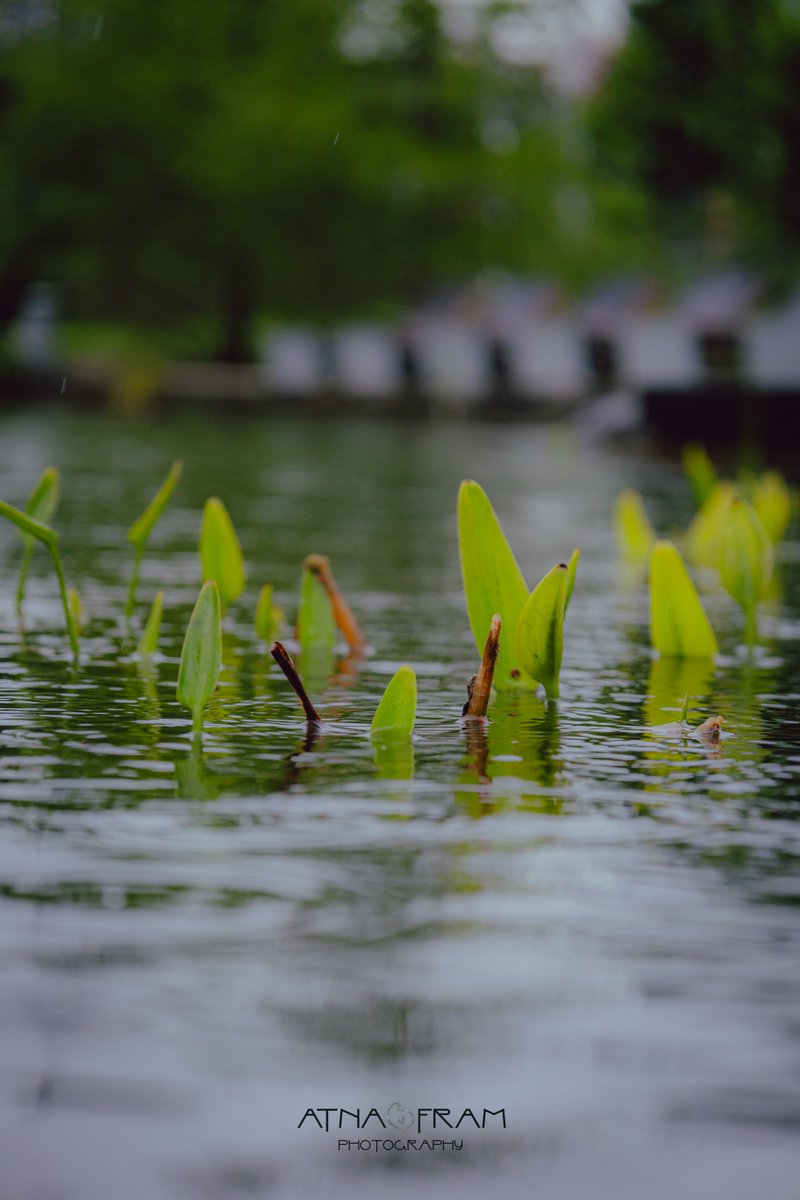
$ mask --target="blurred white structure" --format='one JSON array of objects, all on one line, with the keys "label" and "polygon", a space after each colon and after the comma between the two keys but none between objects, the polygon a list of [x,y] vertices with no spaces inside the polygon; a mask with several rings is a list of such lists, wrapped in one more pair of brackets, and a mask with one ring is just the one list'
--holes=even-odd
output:
[{"label": "blurred white structure", "polygon": [[267,336],[262,347],[261,368],[261,381],[270,393],[287,396],[310,396],[322,391],[326,383],[321,342],[319,338],[309,330],[297,327],[274,331]]},{"label": "blurred white structure", "polygon": [[33,283],[27,290],[17,319],[12,330],[12,340],[16,355],[21,365],[33,373],[43,373],[54,365],[57,316],[57,305],[53,287],[46,283]]},{"label": "blurred white structure", "polygon": [[332,382],[337,391],[345,396],[365,400],[389,400],[401,394],[402,386],[399,339],[396,333],[380,325],[362,324],[345,327],[336,333],[332,346],[333,366]]},{"label": "blurred white structure", "polygon": [[620,380],[624,385],[635,390],[644,390],[668,388],[695,388],[702,380],[702,361],[698,342],[683,315],[675,311],[656,315],[637,315],[621,330],[618,344]]},{"label": "blurred white structure", "polygon": [[800,293],[796,293],[784,308],[772,313],[765,313],[757,317],[745,333],[743,340],[745,368],[748,381],[759,388],[794,389],[800,388]]},{"label": "blurred white structure", "polygon": [[416,363],[417,382],[420,392],[427,398],[447,408],[462,409],[473,407],[489,394],[491,384],[487,349],[484,337],[474,323],[456,314],[419,312],[411,318],[408,325],[408,341]]}]

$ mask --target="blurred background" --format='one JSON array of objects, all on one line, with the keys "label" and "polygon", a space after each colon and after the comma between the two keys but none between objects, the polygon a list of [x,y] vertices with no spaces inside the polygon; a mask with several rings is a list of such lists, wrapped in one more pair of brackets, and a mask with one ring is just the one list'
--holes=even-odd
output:
[{"label": "blurred background", "polygon": [[[4,368],[133,354],[137,359],[254,362],[271,330],[302,324],[324,332],[354,321],[385,325],[437,306],[469,308],[559,312],[600,292],[630,306],[638,284],[647,281],[646,303],[682,295],[701,278],[721,274],[763,301],[784,304],[796,277],[800,239],[800,107],[800,8],[794,0],[381,0],[234,0],[199,10],[193,0],[4,0],[0,9],[0,350]],[[531,281],[548,280],[547,302],[531,302]]]}]

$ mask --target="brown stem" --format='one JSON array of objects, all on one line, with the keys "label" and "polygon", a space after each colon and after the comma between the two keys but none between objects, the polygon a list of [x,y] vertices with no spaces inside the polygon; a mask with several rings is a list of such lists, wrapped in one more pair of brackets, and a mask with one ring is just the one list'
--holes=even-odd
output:
[{"label": "brown stem", "polygon": [[271,648],[270,653],[283,672],[299,699],[304,709],[307,721],[321,724],[321,718],[310,700],[292,659],[281,642],[275,641]]},{"label": "brown stem", "polygon": [[502,623],[500,615],[496,614],[492,617],[491,625],[484,648],[479,672],[468,683],[468,698],[462,712],[462,716],[483,718],[486,713],[490,697],[495,666],[499,650],[499,637]]},{"label": "brown stem", "polygon": [[330,562],[327,556],[312,553],[305,560],[304,566],[315,574],[325,589],[330,599],[334,618],[338,627],[351,649],[355,651],[363,651],[367,644],[356,619],[346,600],[337,585],[330,568]]}]

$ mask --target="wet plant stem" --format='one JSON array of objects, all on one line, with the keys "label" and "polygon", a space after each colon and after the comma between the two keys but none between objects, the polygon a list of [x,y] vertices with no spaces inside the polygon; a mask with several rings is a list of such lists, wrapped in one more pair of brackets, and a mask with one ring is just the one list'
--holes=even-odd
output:
[{"label": "wet plant stem", "polygon": [[494,672],[499,650],[499,637],[502,624],[500,615],[495,614],[492,619],[482,656],[479,672],[473,677],[468,686],[469,696],[462,712],[463,717],[485,718],[491,693]]},{"label": "wet plant stem", "polygon": [[321,724],[321,719],[306,691],[298,672],[292,659],[281,642],[275,641],[270,650],[272,656],[286,677],[302,705],[308,722],[317,724]]},{"label": "wet plant stem", "polygon": [[58,581],[60,594],[68,633],[75,661],[79,659],[79,647],[78,638],[72,611],[68,598],[66,584],[60,559],[55,544],[48,544]]}]

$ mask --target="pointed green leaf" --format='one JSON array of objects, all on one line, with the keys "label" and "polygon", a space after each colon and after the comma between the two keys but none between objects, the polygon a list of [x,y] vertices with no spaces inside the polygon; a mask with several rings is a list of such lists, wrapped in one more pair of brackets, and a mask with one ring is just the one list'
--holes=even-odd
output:
[{"label": "pointed green leaf", "polygon": [[129,529],[128,538],[131,543],[138,548],[144,549],[151,533],[174,491],[181,476],[183,465],[181,460],[176,460],[172,465],[163,483],[145,510]]},{"label": "pointed green leaf", "polygon": [[154,598],[148,618],[138,645],[137,652],[142,657],[147,657],[157,650],[163,607],[163,591],[159,591]]},{"label": "pointed green leaf", "polygon": [[216,580],[219,589],[220,601],[223,609],[243,591],[245,582],[243,557],[240,545],[228,512],[221,500],[213,496],[206,501],[203,514],[200,539],[200,552],[203,581]]},{"label": "pointed green leaf", "polygon": [[723,584],[731,596],[744,610],[747,620],[747,641],[753,643],[757,636],[756,620],[757,606],[767,593],[773,572],[773,549],[762,522],[754,508],[741,498],[736,498],[729,504],[721,538],[720,570]]},{"label": "pointed green leaf", "polygon": [[573,593],[578,565],[580,556],[580,549],[576,548],[573,552],[567,564],[567,579],[565,601],[565,613],[566,613]]},{"label": "pointed green leaf", "polygon": [[[514,629],[528,597],[528,588],[487,495],[477,482],[466,480],[461,485],[458,498],[458,528],[461,568],[468,614],[477,649],[481,653],[494,613],[501,616],[504,629]],[[502,638],[494,676],[494,687],[499,690],[510,685],[513,671],[518,671],[520,665],[511,638]]]},{"label": "pointed green leaf", "polygon": [[792,511],[792,499],[790,491],[781,475],[774,471],[767,471],[756,481],[753,491],[753,505],[771,542],[776,545],[782,539],[790,522]]},{"label": "pointed green leaf", "polygon": [[297,636],[304,654],[311,652],[331,652],[337,639],[337,628],[330,598],[315,572],[305,567],[302,575],[300,599],[297,621]]},{"label": "pointed green leaf", "polygon": [[614,523],[617,539],[622,555],[630,561],[641,561],[646,559],[656,538],[655,533],[647,517],[641,496],[634,489],[625,489],[617,498],[614,513]]},{"label": "pointed green leaf", "polygon": [[417,700],[417,684],[415,672],[406,664],[398,670],[389,682],[373,718],[370,731],[372,737],[389,735],[394,738],[410,738],[415,721]]},{"label": "pointed green leaf", "polygon": [[67,593],[72,622],[76,634],[80,634],[83,630],[85,619],[83,608],[80,596],[76,588],[69,588]]},{"label": "pointed green leaf", "polygon": [[177,700],[192,712],[194,729],[201,728],[203,711],[216,686],[222,658],[221,608],[218,586],[212,579],[203,585],[189,622],[183,644],[177,686]]},{"label": "pointed green leaf", "polygon": [[563,653],[563,625],[569,579],[569,568],[563,563],[554,567],[540,582],[530,595],[522,610],[516,628],[514,641],[517,655],[522,666],[535,680],[544,686],[548,698],[557,698],[559,694],[559,679]]},{"label": "pointed green leaf", "polygon": [[697,564],[716,568],[719,563],[722,529],[728,507],[737,494],[735,486],[728,481],[719,481],[712,489],[701,508],[690,525],[687,535],[687,550],[691,561]]},{"label": "pointed green leaf", "polygon": [[653,548],[650,567],[650,628],[652,645],[661,655],[684,657],[713,657],[718,651],[716,639],[693,583],[677,549],[670,541],[660,540]]},{"label": "pointed green leaf", "polygon": [[[60,494],[60,478],[58,470],[50,466],[41,475],[25,506],[25,513],[44,524],[48,524],[57,508]],[[25,533],[23,541],[23,552],[17,586],[16,603],[18,611],[22,609],[30,561],[35,541],[31,535]]]},{"label": "pointed green leaf", "polygon": [[685,446],[683,453],[683,464],[698,508],[702,507],[717,482],[717,473],[704,447],[695,444]]},{"label": "pointed green leaf", "polygon": [[25,512],[5,502],[0,500],[0,516],[4,516],[18,527],[24,533],[40,541],[49,548],[56,545],[59,535],[47,525]]},{"label": "pointed green leaf", "polygon": [[283,619],[283,611],[273,603],[273,590],[272,585],[266,584],[261,588],[258,599],[255,616],[255,628],[257,636],[263,641],[270,643],[274,640]]}]

